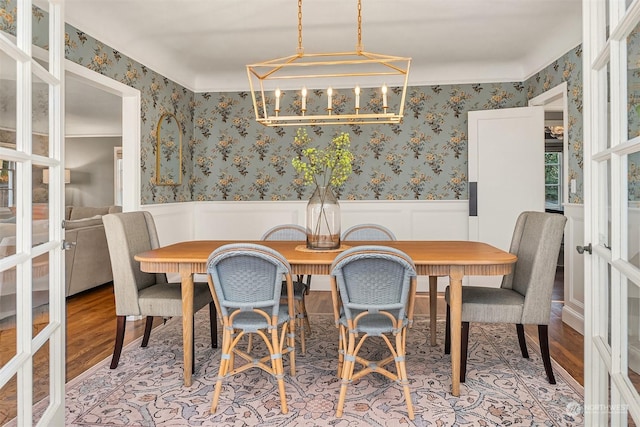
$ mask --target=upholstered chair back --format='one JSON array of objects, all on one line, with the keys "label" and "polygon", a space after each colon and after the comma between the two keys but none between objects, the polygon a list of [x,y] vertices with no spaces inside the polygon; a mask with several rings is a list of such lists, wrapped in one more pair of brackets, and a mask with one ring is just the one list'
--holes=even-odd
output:
[{"label": "upholstered chair back", "polygon": [[548,324],[550,315],[552,294],[559,251],[563,240],[563,235],[566,219],[563,215],[528,211],[520,214],[515,226],[510,248],[510,252],[517,255],[518,259],[512,273],[504,277],[501,286],[503,288],[513,289],[525,297],[521,324]]},{"label": "upholstered chair back", "polygon": [[160,247],[155,225],[152,215],[144,210],[135,212],[119,213],[104,215],[103,220],[112,265],[114,289],[117,315],[141,315],[138,303],[138,291],[153,285],[167,282],[165,274],[147,273],[140,271],[140,263],[133,258],[136,254]]}]

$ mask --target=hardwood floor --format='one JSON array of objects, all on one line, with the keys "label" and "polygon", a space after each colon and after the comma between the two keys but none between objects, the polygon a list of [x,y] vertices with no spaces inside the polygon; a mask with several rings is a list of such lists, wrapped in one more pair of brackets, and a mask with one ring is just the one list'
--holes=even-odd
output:
[{"label": "hardwood floor", "polygon": [[[112,285],[108,284],[71,297],[67,301],[66,382],[70,381],[97,363],[112,355],[116,326],[115,306]],[[584,385],[583,368],[583,336],[562,322],[561,317],[563,301],[563,272],[560,267],[556,276],[549,329],[550,352],[552,357],[580,383]],[[15,416],[15,399],[16,391],[14,378],[0,392],[0,418],[0,426]],[[311,291],[307,299],[307,309],[309,313],[333,314],[330,291]],[[0,364],[4,365],[15,353],[15,329],[0,330]],[[144,330],[144,319],[128,323],[125,338],[125,345],[141,336]],[[418,295],[416,305],[416,316],[429,316],[429,295]],[[38,400],[38,396],[44,397],[48,386],[47,380],[34,383],[34,400]],[[443,318],[445,310],[443,295],[438,295],[438,315]],[[526,326],[524,331],[537,343],[537,328]],[[41,364],[46,367],[48,362],[44,351],[41,358],[36,358],[34,365]],[[37,391],[37,384],[43,382],[45,391]],[[154,324],[160,324],[163,320],[157,317]],[[38,366],[34,366],[34,373],[42,370]],[[35,328],[43,328],[42,323]]]}]

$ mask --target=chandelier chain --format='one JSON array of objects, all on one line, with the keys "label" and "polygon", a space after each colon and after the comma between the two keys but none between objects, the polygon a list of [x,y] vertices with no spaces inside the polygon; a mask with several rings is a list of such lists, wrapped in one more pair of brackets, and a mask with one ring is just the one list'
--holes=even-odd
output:
[{"label": "chandelier chain", "polygon": [[358,0],[357,5],[357,43],[356,50],[359,54],[363,49],[362,42],[362,35],[361,20],[362,22],[361,12],[362,8],[361,4],[361,0]]},{"label": "chandelier chain", "polygon": [[298,45],[297,52],[300,56],[304,51],[302,39],[302,0],[298,0]]}]

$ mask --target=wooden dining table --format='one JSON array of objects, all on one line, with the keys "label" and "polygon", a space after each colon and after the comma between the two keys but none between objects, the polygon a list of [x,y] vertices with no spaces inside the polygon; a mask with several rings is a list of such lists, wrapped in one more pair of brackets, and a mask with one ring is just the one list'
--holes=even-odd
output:
[{"label": "wooden dining table", "polygon": [[[429,277],[431,344],[435,346],[437,276],[448,276],[450,288],[450,305],[452,393],[455,397],[460,395],[460,379],[462,287],[463,277],[471,275],[504,275],[510,273],[517,258],[514,254],[509,253],[485,243],[470,241],[429,241],[411,240],[401,241],[343,242],[342,249],[355,246],[369,244],[389,246],[405,252],[414,261],[418,275]],[[140,262],[141,271],[160,273],[179,273],[181,277],[184,369],[184,384],[189,387],[192,382],[192,358],[194,273],[207,273],[207,261],[210,254],[220,246],[232,243],[252,243],[265,245],[279,252],[289,261],[293,274],[329,275],[331,264],[339,251],[316,251],[306,250],[304,242],[296,241],[245,241],[204,240],[180,242],[137,254],[134,258]]]}]

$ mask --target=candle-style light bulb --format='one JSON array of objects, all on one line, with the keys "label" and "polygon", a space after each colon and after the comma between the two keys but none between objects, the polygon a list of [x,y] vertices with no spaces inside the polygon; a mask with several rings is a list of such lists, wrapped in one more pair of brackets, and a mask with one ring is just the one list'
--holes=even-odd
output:
[{"label": "candle-style light bulb", "polygon": [[387,108],[387,88],[386,84],[383,84],[382,88],[383,102],[383,108]]},{"label": "candle-style light bulb", "polygon": [[307,91],[306,87],[303,87],[302,90],[301,94],[302,98],[301,103],[302,101],[302,110],[305,111],[306,109],[306,101]]},{"label": "candle-style light bulb", "polygon": [[279,111],[281,91],[278,87],[275,91],[276,102],[275,103],[275,110],[276,112]]},{"label": "candle-style light bulb", "polygon": [[355,93],[355,109],[357,110],[359,109],[360,99],[360,88],[357,84],[354,89]]},{"label": "candle-style light bulb", "polygon": [[327,90],[328,102],[327,107],[329,110],[332,109],[332,92],[333,92],[331,87],[330,86]]}]

